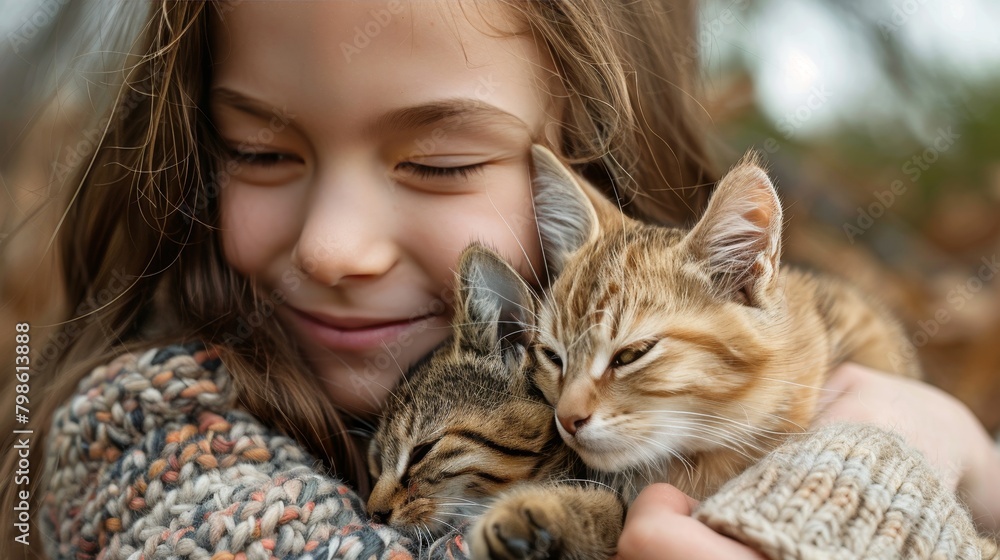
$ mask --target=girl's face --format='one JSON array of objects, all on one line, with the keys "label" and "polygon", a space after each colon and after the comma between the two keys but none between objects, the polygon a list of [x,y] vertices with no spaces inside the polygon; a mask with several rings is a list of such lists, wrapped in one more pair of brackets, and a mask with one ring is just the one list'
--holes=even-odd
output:
[{"label": "girl's face", "polygon": [[497,5],[383,2],[240,3],[224,14],[215,29],[210,105],[213,123],[233,154],[223,167],[229,178],[221,192],[221,238],[227,263],[262,285],[275,303],[276,318],[299,340],[306,357],[327,388],[328,397],[348,412],[363,415],[374,413],[406,369],[448,337],[454,268],[462,248],[475,239],[497,248],[527,278],[537,283],[542,264],[531,202],[529,144],[556,130],[558,111],[553,94],[552,65],[528,37],[504,37],[493,28],[507,20]]}]

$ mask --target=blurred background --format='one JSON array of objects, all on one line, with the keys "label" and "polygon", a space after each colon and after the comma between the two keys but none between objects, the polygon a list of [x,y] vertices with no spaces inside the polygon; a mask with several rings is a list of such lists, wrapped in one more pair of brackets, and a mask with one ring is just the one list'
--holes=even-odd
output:
[{"label": "blurred background", "polygon": [[703,0],[699,41],[706,91],[705,105],[720,135],[720,162],[729,162],[750,146],[764,153],[786,207],[785,260],[840,275],[887,301],[900,316],[931,381],[966,402],[992,431],[1000,429],[1000,74],[1000,2],[980,0]]},{"label": "blurred background", "polygon": [[[676,55],[683,63],[700,64],[704,78],[703,106],[713,122],[720,163],[730,165],[750,146],[764,154],[786,206],[785,260],[840,275],[883,299],[898,312],[932,382],[966,402],[992,432],[1000,430],[1000,216],[1000,3],[996,0],[702,0],[698,40]],[[13,323],[30,320],[36,341],[48,331],[63,309],[50,240],[72,191],[64,181],[85,160],[96,139],[93,118],[108,104],[106,84],[119,80],[125,53],[147,7],[144,2],[73,0],[0,1],[0,333],[13,333]],[[1,344],[0,356],[7,364],[12,344]]]}]

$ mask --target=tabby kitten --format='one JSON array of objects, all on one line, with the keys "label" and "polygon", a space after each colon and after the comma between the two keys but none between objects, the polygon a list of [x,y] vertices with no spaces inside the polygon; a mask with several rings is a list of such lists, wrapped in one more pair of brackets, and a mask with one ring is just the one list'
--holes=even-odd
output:
[{"label": "tabby kitten", "polygon": [[572,463],[568,449],[562,443],[552,420],[552,410],[524,373],[527,357],[523,327],[534,313],[534,295],[513,269],[494,253],[475,243],[460,258],[454,335],[425,360],[415,365],[387,405],[369,451],[369,468],[376,482],[367,505],[373,519],[408,531],[416,537],[421,530],[435,537],[481,513],[489,499],[519,482],[567,476]]}]

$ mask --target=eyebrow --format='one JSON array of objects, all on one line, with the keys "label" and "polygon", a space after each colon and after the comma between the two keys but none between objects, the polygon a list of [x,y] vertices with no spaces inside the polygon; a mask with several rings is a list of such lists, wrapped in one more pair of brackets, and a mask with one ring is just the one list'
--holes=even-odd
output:
[{"label": "eyebrow", "polygon": [[393,110],[379,117],[364,131],[368,134],[375,134],[388,130],[409,130],[423,128],[449,120],[451,126],[463,125],[472,127],[493,126],[509,126],[527,131],[529,127],[524,121],[512,114],[482,100],[471,98],[450,98]]},{"label": "eyebrow", "polygon": [[[393,110],[381,116],[363,130],[366,135],[374,135],[390,130],[413,130],[423,128],[446,121],[451,121],[451,125],[465,125],[474,127],[489,126],[508,126],[526,131],[530,128],[524,121],[514,115],[480,99],[458,97],[445,99]],[[222,102],[238,110],[263,119],[269,119],[281,113],[277,107],[226,87],[216,87],[211,89],[209,94],[211,102]]]},{"label": "eyebrow", "polygon": [[217,87],[211,89],[209,94],[210,102],[217,101],[223,102],[232,107],[241,111],[258,117],[264,119],[269,119],[280,115],[281,111],[278,107],[253,98],[231,89],[223,87]]}]

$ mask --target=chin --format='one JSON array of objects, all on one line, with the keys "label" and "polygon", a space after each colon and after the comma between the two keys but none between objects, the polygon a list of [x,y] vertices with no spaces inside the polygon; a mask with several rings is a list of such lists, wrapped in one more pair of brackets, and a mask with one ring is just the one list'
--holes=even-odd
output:
[{"label": "chin", "polygon": [[[642,439],[633,439],[626,433],[607,434],[599,438],[583,439],[576,438],[572,441],[564,440],[590,468],[607,473],[624,472],[635,468],[646,467],[660,468],[670,462],[681,451],[684,441],[675,437],[668,437],[653,443],[653,434],[646,434]],[[673,449],[675,453],[668,452]]]},{"label": "chin", "polygon": [[588,467],[604,472],[611,473],[623,471],[638,465],[642,462],[640,457],[636,457],[623,447],[596,450],[591,446],[584,445],[579,442],[574,442],[569,445],[580,457]]}]

